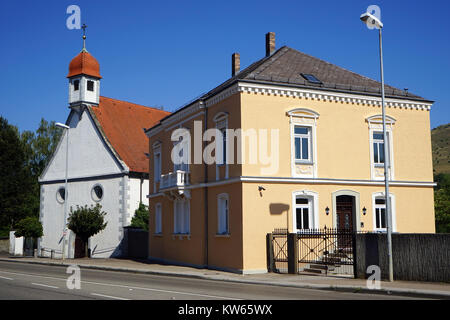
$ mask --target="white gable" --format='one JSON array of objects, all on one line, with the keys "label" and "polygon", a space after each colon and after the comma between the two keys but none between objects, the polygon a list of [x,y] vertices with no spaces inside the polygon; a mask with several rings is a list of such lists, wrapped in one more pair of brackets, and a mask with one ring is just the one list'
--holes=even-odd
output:
[{"label": "white gable", "polygon": [[[88,111],[83,111],[81,115],[77,112],[72,112],[70,117],[69,150],[68,178],[81,178],[121,173],[124,169],[117,160],[103,140],[95,125]],[[65,178],[66,158],[66,134],[64,134],[51,161],[41,177],[40,181],[46,181],[61,180]]]}]

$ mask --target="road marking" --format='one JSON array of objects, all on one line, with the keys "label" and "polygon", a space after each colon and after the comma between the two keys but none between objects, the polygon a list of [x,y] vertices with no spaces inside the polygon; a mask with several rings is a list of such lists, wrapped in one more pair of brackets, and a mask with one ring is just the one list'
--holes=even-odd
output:
[{"label": "road marking", "polygon": [[111,296],[107,295],[100,294],[96,293],[91,293],[91,295],[103,297],[112,299],[123,300],[132,300],[130,299],[124,298]]},{"label": "road marking", "polygon": [[31,283],[34,285],[46,287],[51,288],[58,289],[58,287],[49,285],[42,284],[36,283]]},{"label": "road marking", "polygon": [[11,280],[15,280],[14,279],[6,277],[4,277],[0,276],[1,279]]},{"label": "road marking", "polygon": [[[242,300],[244,299],[228,297],[211,295],[206,294],[202,294],[187,292],[172,291],[170,290],[157,289],[141,287],[128,286],[124,285],[119,285],[104,283],[95,282],[87,281],[81,281],[81,283],[99,285],[114,287],[141,290],[160,292],[166,293],[170,293],[186,295],[203,297],[220,299],[231,300]],[[59,278],[46,276],[42,276],[34,274],[27,274],[10,272],[2,271],[0,269],[0,273],[4,273],[11,274],[28,276],[37,277],[55,280],[68,281],[64,278]]]}]

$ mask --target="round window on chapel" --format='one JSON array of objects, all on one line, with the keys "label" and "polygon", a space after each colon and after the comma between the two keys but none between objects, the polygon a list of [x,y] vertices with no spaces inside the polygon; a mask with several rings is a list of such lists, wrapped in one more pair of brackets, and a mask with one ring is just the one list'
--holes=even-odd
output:
[{"label": "round window on chapel", "polygon": [[63,202],[64,204],[65,198],[65,189],[66,188],[63,187],[59,188],[56,194],[57,201],[62,204]]},{"label": "round window on chapel", "polygon": [[99,185],[97,185],[93,187],[91,193],[93,200],[98,202],[99,201],[103,198],[103,188]]}]

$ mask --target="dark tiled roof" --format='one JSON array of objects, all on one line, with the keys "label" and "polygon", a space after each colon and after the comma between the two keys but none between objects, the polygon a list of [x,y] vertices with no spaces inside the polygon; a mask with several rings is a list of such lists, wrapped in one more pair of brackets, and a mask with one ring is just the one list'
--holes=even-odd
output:
[{"label": "dark tiled roof", "polygon": [[[207,93],[201,98],[207,98],[222,90],[238,80],[245,81],[251,81],[270,84],[280,84],[315,89],[374,95],[381,95],[381,83],[309,55],[285,46],[276,51],[270,56],[262,59],[253,64],[219,86]],[[385,95],[388,97],[428,101],[421,97],[385,84]],[[303,78],[302,74],[312,74],[322,82],[321,84],[315,84],[309,82]]]},{"label": "dark tiled roof", "polygon": [[[208,99],[223,90],[237,82],[254,82],[266,84],[275,84],[294,87],[357,94],[377,96],[381,96],[381,83],[369,78],[345,69],[286,46],[283,46],[271,55],[263,58],[252,64],[210,91],[198,97],[164,118],[168,118],[179,111],[183,110],[196,101]],[[385,97],[390,98],[407,99],[425,102],[433,102],[417,95],[393,87],[385,84]],[[321,84],[310,83],[303,78],[302,73],[307,74],[312,74],[321,81]]]}]

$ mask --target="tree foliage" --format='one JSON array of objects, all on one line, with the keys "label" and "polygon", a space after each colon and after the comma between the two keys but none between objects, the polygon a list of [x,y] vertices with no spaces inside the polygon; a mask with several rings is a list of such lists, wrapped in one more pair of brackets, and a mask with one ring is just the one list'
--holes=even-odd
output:
[{"label": "tree foliage", "polygon": [[435,212],[436,232],[441,233],[450,233],[450,174],[444,174],[442,173],[434,177],[437,184],[434,194],[435,208]]},{"label": "tree foliage", "polygon": [[61,129],[57,127],[54,122],[49,123],[42,118],[37,132],[25,131],[20,134],[17,128],[9,124],[6,119],[0,117],[0,165],[0,234],[5,235],[10,230],[14,229],[19,221],[24,218],[29,216],[38,217],[40,200],[38,179],[51,157],[61,136]]},{"label": "tree foliage", "polygon": [[16,226],[15,237],[36,238],[42,237],[43,235],[43,228],[41,223],[37,217],[26,217],[18,222]]},{"label": "tree foliage", "polygon": [[28,171],[25,151],[21,142],[19,133],[17,128],[9,124],[6,119],[0,117],[0,203],[0,229],[6,230],[10,230],[16,225],[18,221],[34,213],[26,206],[33,191],[32,185],[33,183],[33,177]]},{"label": "tree foliage", "polygon": [[89,208],[86,204],[84,207],[76,205],[76,211],[71,207],[70,211],[70,215],[68,218],[68,228],[71,230],[85,242],[92,236],[98,233],[106,228],[107,224],[108,223],[103,220],[107,213],[102,211],[102,207],[100,204],[96,204],[96,206],[91,205]]},{"label": "tree foliage", "polygon": [[140,228],[148,231],[149,229],[149,211],[148,206],[147,206],[142,203],[140,203],[138,209],[135,210],[135,212],[134,216],[131,221],[131,226],[134,227]]}]

